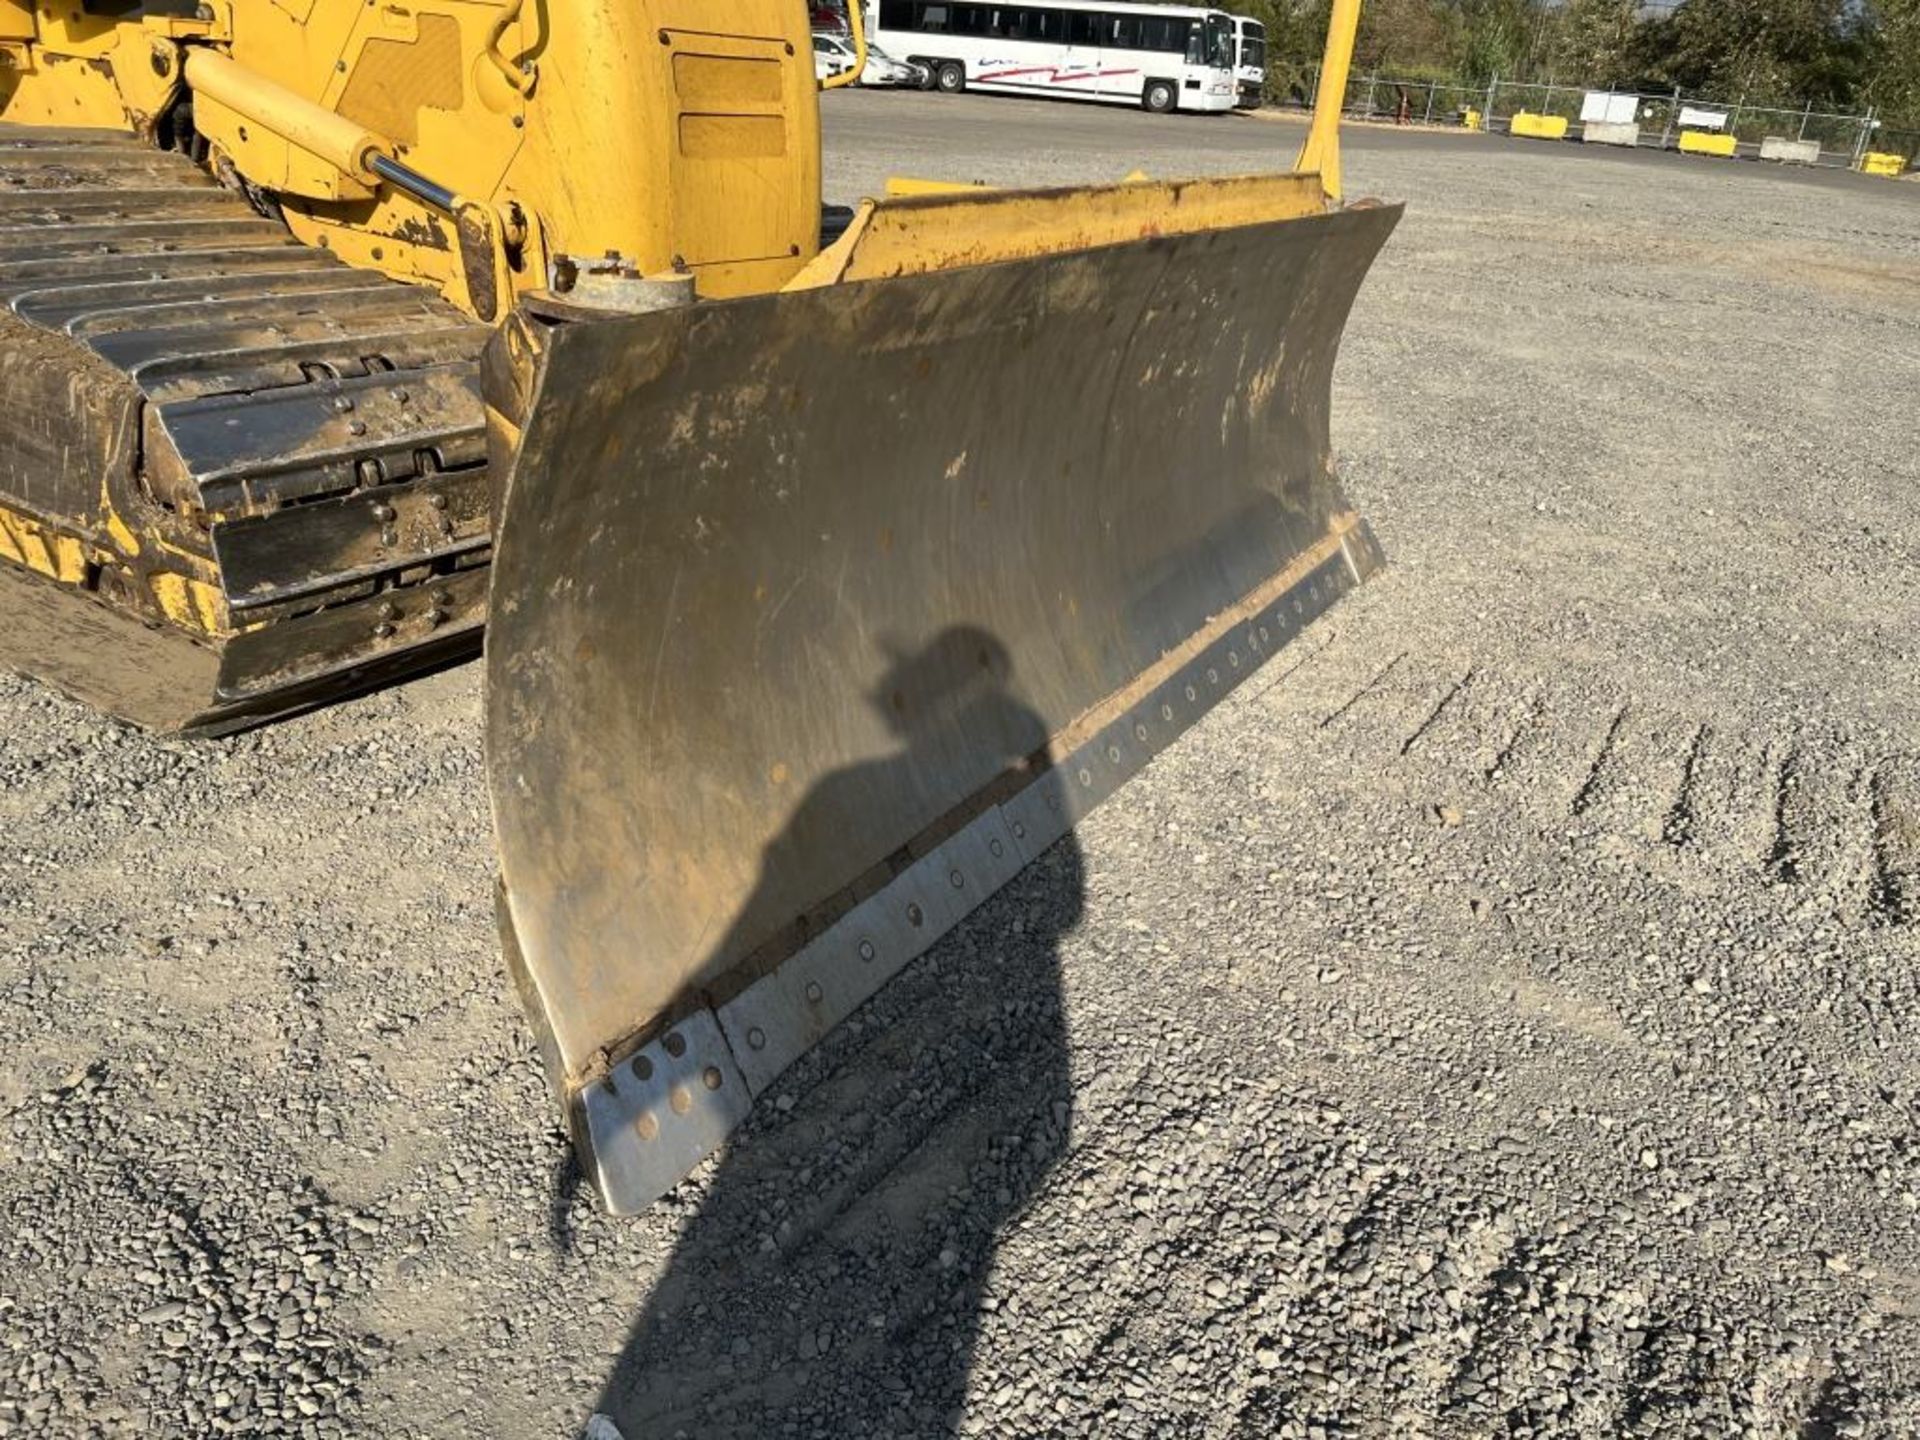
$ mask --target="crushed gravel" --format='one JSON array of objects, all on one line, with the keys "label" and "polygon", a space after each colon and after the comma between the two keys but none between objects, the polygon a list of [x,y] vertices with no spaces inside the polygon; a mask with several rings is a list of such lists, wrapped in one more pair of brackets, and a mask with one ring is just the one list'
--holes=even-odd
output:
[{"label": "crushed gravel", "polygon": [[[495,951],[476,666],[220,743],[162,741],[128,732],[19,677],[0,679],[0,1436],[576,1436],[599,1409],[631,1440],[657,1436],[1908,1436],[1920,1428],[1920,408],[1920,187],[1538,145],[1357,137],[1349,184],[1410,203],[1355,312],[1336,382],[1336,440],[1350,492],[1383,539],[1391,565],[794,1069],[727,1154],[637,1220],[609,1220],[582,1193]],[[1253,166],[1288,129],[931,96],[858,95],[830,109],[829,191],[951,167],[1007,184]]]}]

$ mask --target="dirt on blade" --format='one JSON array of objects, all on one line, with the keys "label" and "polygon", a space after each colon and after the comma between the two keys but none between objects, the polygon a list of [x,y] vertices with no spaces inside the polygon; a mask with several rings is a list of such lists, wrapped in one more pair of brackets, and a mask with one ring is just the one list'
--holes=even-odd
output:
[{"label": "dirt on blade", "polygon": [[[496,949],[476,667],[223,742],[142,738],[23,678],[0,677],[0,1435],[574,1436],[596,1405],[623,1405],[637,1435],[1109,1436],[1911,1434],[1920,1431],[1920,760],[1920,190],[1541,145],[1349,141],[1350,188],[1410,202],[1354,313],[1336,380],[1334,429],[1347,488],[1386,546],[1390,566],[1081,827],[1075,874],[1034,866],[798,1065],[734,1141],[725,1196],[706,1170],[636,1221],[609,1221],[580,1193]],[[1021,183],[1270,164],[1275,128],[945,96],[844,94],[829,106],[829,179],[844,199],[884,169]],[[1064,1045],[1057,1103],[1034,1104],[1028,1056]]]}]

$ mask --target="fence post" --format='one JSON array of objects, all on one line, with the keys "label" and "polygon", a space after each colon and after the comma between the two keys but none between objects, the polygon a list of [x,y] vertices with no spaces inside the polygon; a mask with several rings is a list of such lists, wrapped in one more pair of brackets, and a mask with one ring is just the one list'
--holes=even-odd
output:
[{"label": "fence post", "polygon": [[1804,141],[1811,113],[1811,100],[1808,100],[1796,141]]},{"label": "fence post", "polygon": [[1307,106],[1309,111],[1313,110],[1317,104],[1317,100],[1320,77],[1320,65],[1317,61],[1312,67],[1312,79]]},{"label": "fence post", "polygon": [[1436,84],[1428,83],[1428,97],[1426,106],[1424,123],[1430,125],[1432,122],[1434,101],[1437,88]]},{"label": "fence post", "polygon": [[1851,168],[1858,168],[1865,153],[1871,136],[1873,125],[1874,106],[1869,105],[1864,116],[1861,117],[1861,124],[1852,155]]},{"label": "fence post", "polygon": [[1487,90],[1482,125],[1483,132],[1489,134],[1493,133],[1494,109],[1498,83],[1497,71],[1490,78]]},{"label": "fence post", "polygon": [[1662,150],[1669,148],[1672,131],[1677,121],[1682,102],[1681,92],[1676,86],[1672,98],[1670,112],[1663,130],[1661,145]]}]

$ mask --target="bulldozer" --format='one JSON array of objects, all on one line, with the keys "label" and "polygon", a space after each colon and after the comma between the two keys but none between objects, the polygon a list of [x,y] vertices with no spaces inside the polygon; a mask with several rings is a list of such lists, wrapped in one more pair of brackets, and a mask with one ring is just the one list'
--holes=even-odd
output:
[{"label": "bulldozer", "polygon": [[1359,0],[1333,4],[1318,105],[1295,165],[1272,174],[1029,190],[914,184],[843,211],[821,205],[820,108],[804,7],[789,0],[0,0],[0,657],[134,724],[195,735],[254,725],[474,654],[485,631],[485,721],[502,947],[588,1176],[614,1212],[645,1207],[716,1150],[787,1067],[1384,562],[1338,485],[1328,436],[1331,370],[1350,307],[1400,208],[1342,198],[1338,125]]}]

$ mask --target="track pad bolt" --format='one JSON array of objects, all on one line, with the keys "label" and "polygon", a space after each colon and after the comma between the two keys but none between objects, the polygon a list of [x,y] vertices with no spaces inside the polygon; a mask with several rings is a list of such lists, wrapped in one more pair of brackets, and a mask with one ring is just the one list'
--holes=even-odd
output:
[{"label": "track pad bolt", "polygon": [[390,522],[395,518],[395,511],[393,507],[383,503],[374,505],[372,512],[375,519],[383,523]]},{"label": "track pad bolt", "polygon": [[397,605],[390,601],[383,604],[379,612],[382,619],[389,622],[398,620],[400,616],[400,611]]},{"label": "track pad bolt", "polygon": [[351,412],[354,408],[354,402],[349,396],[339,395],[333,399],[333,405],[336,411],[343,414]]},{"label": "track pad bolt", "polygon": [[365,423],[356,419],[348,422],[348,427],[349,433],[355,436],[363,436],[366,432],[366,427]]},{"label": "track pad bolt", "polygon": [[381,537],[383,545],[391,546],[397,543],[397,531],[391,527],[383,529]]},{"label": "track pad bolt", "polygon": [[373,633],[376,638],[383,639],[391,637],[394,633],[395,627],[391,624],[383,621],[373,626]]},{"label": "track pad bolt", "polygon": [[425,619],[430,626],[436,626],[442,623],[447,617],[446,612],[436,606],[425,612]]},{"label": "track pad bolt", "polygon": [[435,493],[429,496],[429,503],[432,509],[443,511],[448,508],[449,501],[446,495],[441,493]]}]

